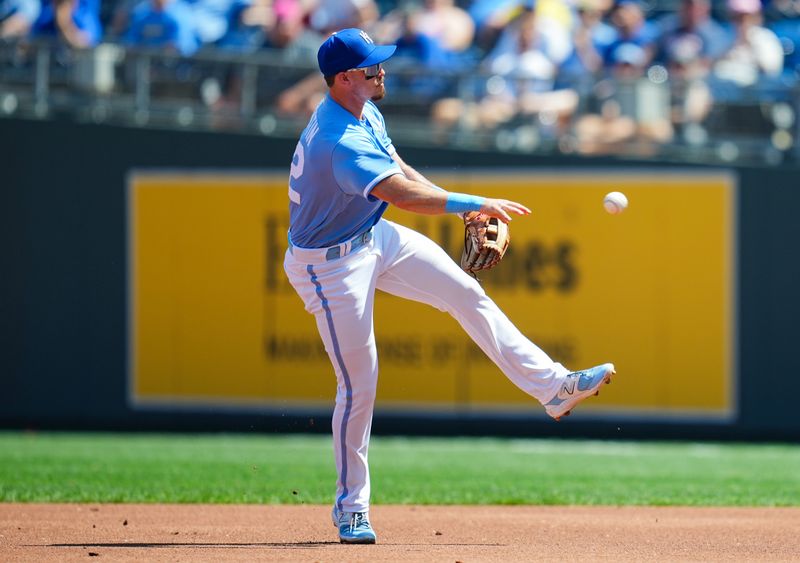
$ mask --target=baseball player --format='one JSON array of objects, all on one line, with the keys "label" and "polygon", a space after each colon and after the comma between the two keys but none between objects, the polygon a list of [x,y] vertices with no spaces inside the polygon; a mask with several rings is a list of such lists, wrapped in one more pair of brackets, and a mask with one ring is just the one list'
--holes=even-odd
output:
[{"label": "baseball player", "polygon": [[437,244],[417,232],[381,218],[389,204],[421,214],[468,213],[476,210],[507,223],[515,215],[528,215],[531,210],[517,202],[444,191],[400,159],[386,131],[384,119],[374,103],[385,96],[383,63],[393,55],[396,46],[377,46],[362,29],[345,29],[330,36],[318,50],[318,65],[330,90],[310,119],[299,140],[291,164],[289,184],[290,213],[289,244],[283,265],[291,283],[312,315],[332,363],[338,382],[332,425],[335,460],[338,478],[332,517],[342,543],[375,543],[376,536],[369,522],[370,482],[368,467],[368,450],[378,373],[378,362],[373,325],[374,292],[378,290],[431,305],[450,314],[514,384],[541,402],[548,414],[557,420],[610,379],[615,367],[608,363],[580,372],[570,372],[521,334],[472,277],[463,271]]}]

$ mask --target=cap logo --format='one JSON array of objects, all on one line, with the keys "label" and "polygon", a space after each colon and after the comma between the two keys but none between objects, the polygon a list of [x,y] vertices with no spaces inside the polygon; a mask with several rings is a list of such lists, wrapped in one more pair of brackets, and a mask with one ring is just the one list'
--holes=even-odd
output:
[{"label": "cap logo", "polygon": [[363,30],[359,31],[359,35],[363,38],[365,42],[372,44],[374,44],[374,42],[368,34]]}]

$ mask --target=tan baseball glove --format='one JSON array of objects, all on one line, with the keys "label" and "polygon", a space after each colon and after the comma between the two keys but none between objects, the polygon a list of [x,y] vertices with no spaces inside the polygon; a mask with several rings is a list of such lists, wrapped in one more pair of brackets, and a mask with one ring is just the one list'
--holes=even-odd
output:
[{"label": "tan baseball glove", "polygon": [[491,218],[479,212],[469,212],[464,215],[465,229],[465,240],[461,260],[461,268],[473,275],[482,270],[489,270],[498,264],[503,257],[510,243],[510,232],[507,224],[495,218]]}]

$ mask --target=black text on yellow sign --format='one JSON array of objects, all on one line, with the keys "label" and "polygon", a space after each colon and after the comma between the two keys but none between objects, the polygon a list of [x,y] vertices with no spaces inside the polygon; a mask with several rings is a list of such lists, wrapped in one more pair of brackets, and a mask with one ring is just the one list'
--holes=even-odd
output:
[{"label": "black text on yellow sign", "polygon": [[[619,373],[614,390],[587,404],[585,410],[643,416],[732,416],[736,376],[731,359],[735,318],[733,288],[734,195],[732,178],[724,174],[678,174],[656,171],[634,175],[613,172],[579,175],[492,176],[475,172],[434,179],[454,190],[523,201],[534,213],[511,222],[512,247],[501,265],[480,279],[489,293],[525,334],[557,360],[573,370],[606,361],[615,361]],[[133,403],[237,405],[259,407],[330,407],[336,380],[313,323],[284,276],[282,266],[288,222],[286,179],[282,176],[149,174],[133,175],[130,185],[130,378]],[[448,316],[436,310],[380,293],[376,300],[376,333],[380,354],[379,408],[538,412],[531,399],[508,382]],[[386,218],[406,224],[436,240],[457,260],[463,244],[463,226],[455,216],[422,217],[391,209]],[[613,190],[624,191],[632,204],[624,214],[610,217],[602,208],[602,195]]]}]

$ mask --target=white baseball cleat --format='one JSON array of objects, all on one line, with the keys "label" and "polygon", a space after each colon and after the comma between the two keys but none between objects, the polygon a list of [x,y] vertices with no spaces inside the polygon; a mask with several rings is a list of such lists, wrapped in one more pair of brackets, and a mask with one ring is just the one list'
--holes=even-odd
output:
[{"label": "white baseball cleat", "polygon": [[376,535],[370,524],[367,512],[349,512],[339,511],[335,505],[332,512],[333,525],[338,528],[340,541],[341,543],[356,544],[376,544]]},{"label": "white baseball cleat", "polygon": [[545,406],[546,413],[557,421],[562,417],[568,416],[573,408],[584,399],[590,396],[599,394],[599,387],[604,383],[610,383],[611,376],[615,374],[614,364],[606,363],[584,370],[570,373],[566,375],[558,392]]}]

